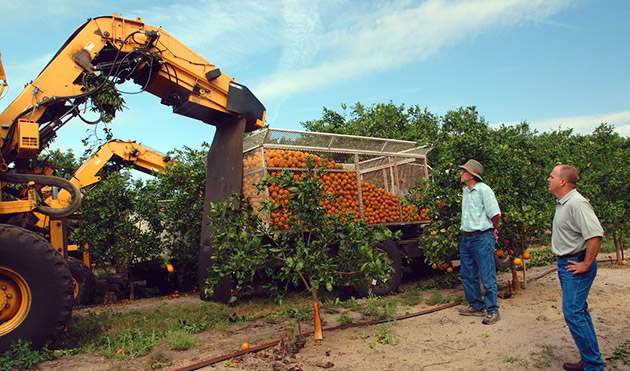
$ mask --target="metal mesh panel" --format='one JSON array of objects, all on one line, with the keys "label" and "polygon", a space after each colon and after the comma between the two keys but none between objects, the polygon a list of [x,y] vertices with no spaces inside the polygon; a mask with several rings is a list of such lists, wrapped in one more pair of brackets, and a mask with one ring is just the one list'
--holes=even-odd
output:
[{"label": "metal mesh panel", "polygon": [[[286,191],[275,185],[269,187],[273,189],[261,193],[252,186],[269,175],[282,170],[288,170],[298,175],[306,166],[307,156],[326,169],[321,179],[327,192],[334,194],[334,200],[325,202],[325,209],[331,214],[348,212],[356,218],[364,218],[370,224],[411,222],[427,218],[415,206],[404,203],[403,199],[409,196],[409,190],[415,186],[419,180],[428,177],[429,171],[426,161],[427,147],[417,147],[414,142],[323,133],[319,133],[274,129],[268,129],[245,138],[244,146],[244,169],[243,192],[256,207],[267,196],[274,202],[280,201]],[[281,212],[270,215],[270,222],[282,224]]]},{"label": "metal mesh panel", "polygon": [[275,129],[267,129],[245,138],[244,145],[244,152],[254,147],[264,145],[270,148],[298,149],[305,150],[325,152],[359,153],[364,154],[395,154],[399,156],[408,156],[413,157],[426,155],[428,147],[418,147],[415,142],[389,139],[354,136],[328,133],[322,133]]}]

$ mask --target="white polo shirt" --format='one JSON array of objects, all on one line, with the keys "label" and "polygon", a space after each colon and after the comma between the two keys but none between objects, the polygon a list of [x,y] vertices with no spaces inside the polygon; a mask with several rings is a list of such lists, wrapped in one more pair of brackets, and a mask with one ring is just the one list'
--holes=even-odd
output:
[{"label": "white polo shirt", "polygon": [[596,237],[603,237],[603,229],[596,215],[592,206],[578,191],[574,189],[567,194],[562,199],[557,200],[555,213],[553,221],[552,236],[552,252],[556,255],[561,255],[576,254],[586,249],[586,241],[591,238]]}]

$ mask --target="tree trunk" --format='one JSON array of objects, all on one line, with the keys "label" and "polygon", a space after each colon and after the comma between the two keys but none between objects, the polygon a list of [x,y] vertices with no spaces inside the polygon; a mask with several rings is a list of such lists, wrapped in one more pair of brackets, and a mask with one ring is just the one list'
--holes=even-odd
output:
[{"label": "tree trunk", "polygon": [[527,289],[527,285],[526,270],[526,262],[524,258],[523,259],[522,263],[523,271],[523,288],[526,289]]},{"label": "tree trunk", "polygon": [[323,337],[321,321],[319,303],[315,301],[313,302],[314,314],[314,331],[315,341],[319,341],[323,340]]},{"label": "tree trunk", "polygon": [[129,274],[129,281],[130,293],[129,298],[130,300],[134,300],[135,299],[134,290],[134,278],[132,273],[130,271]]},{"label": "tree trunk", "polygon": [[623,253],[623,246],[619,243],[621,240],[621,238],[617,239],[617,233],[615,232],[612,233],[613,237],[613,241],[615,244],[615,252],[617,255],[617,264],[621,264],[622,257],[621,256]]},{"label": "tree trunk", "polygon": [[512,286],[513,290],[515,293],[519,293],[521,291],[521,287],[520,282],[518,279],[517,273],[516,266],[513,264],[511,268],[512,274]]}]

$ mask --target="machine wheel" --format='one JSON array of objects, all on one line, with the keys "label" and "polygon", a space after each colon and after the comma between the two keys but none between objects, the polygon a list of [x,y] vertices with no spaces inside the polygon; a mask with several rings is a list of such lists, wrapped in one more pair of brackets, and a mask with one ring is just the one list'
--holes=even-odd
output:
[{"label": "machine wheel", "polygon": [[65,261],[49,242],[32,232],[18,227],[1,224],[0,232],[0,309],[0,353],[6,351],[14,340],[30,338],[34,348],[40,348],[52,340],[63,331],[70,318],[73,304],[73,289],[71,273]]},{"label": "machine wheel", "polygon": [[381,248],[391,261],[391,266],[390,279],[384,282],[373,282],[372,278],[366,277],[360,280],[362,281],[355,285],[355,290],[360,297],[368,296],[371,291],[373,295],[380,296],[384,296],[394,292],[398,289],[401,283],[402,275],[402,257],[399,249],[395,242],[389,240],[384,242]]},{"label": "machine wheel", "polygon": [[79,259],[72,257],[68,257],[68,266],[72,276],[74,303],[75,306],[87,306],[93,304],[96,290],[96,277],[92,271]]}]

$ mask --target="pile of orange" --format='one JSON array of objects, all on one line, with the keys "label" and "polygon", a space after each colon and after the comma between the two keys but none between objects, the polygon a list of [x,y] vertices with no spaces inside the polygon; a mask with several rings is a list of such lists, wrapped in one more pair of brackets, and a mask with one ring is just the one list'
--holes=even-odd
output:
[{"label": "pile of orange", "polygon": [[[318,167],[327,169],[320,179],[323,184],[325,193],[333,195],[332,199],[322,198],[322,203],[328,215],[338,215],[347,213],[356,220],[360,219],[359,197],[356,172],[345,170],[343,165],[311,153],[300,151],[273,149],[267,149],[265,153],[265,161],[267,172],[246,172],[253,169],[258,168],[263,169],[263,159],[261,150],[245,156],[243,163],[243,169],[246,173],[243,183],[243,191],[244,195],[255,202],[262,197],[252,185],[262,180],[262,174],[274,176],[279,174],[279,168],[293,170],[295,180],[302,181],[301,169],[306,168],[309,156]],[[367,224],[391,223],[395,222],[425,220],[429,218],[429,210],[410,204],[401,204],[398,196],[370,183],[362,182],[361,186],[364,214]],[[268,188],[269,198],[277,208],[270,215],[270,224],[286,228],[287,222],[291,217],[291,213],[284,208],[289,202],[289,191],[277,184],[271,184]]]},{"label": "pile of orange", "polygon": [[411,205],[403,203],[402,208],[402,221],[413,221],[428,220],[430,216],[429,209],[425,208],[419,208],[415,205],[411,204]]},{"label": "pile of orange", "polygon": [[[262,151],[256,151],[245,155],[243,159],[243,173],[242,192],[246,199],[257,206],[261,200],[262,201],[263,197],[253,185],[260,183],[266,174],[263,170],[262,165],[263,165],[262,158]],[[260,171],[256,171],[254,170],[260,167]]]},{"label": "pile of orange", "polygon": [[366,182],[361,182],[365,220],[369,224],[373,224],[393,222],[399,222],[400,220],[399,200],[397,195],[387,192],[383,188],[374,186]]},{"label": "pile of orange", "polygon": [[262,162],[262,152],[260,151],[254,151],[256,152],[251,152],[245,155],[243,159],[243,170],[244,172],[249,169],[252,168],[262,167],[263,163]]},{"label": "pile of orange", "polygon": [[326,160],[317,155],[310,153],[301,151],[274,149],[267,149],[265,158],[267,168],[288,168],[292,169],[307,168],[307,157],[313,159],[318,167],[324,167],[330,169],[342,169],[343,165],[336,164],[334,160]]},{"label": "pile of orange", "polygon": [[[270,214],[270,220],[271,224],[276,225],[282,228],[288,228],[287,221],[292,217],[292,213],[287,211],[285,207],[289,202],[289,196],[290,192],[286,189],[275,183],[268,186],[269,198],[274,206],[274,210]],[[269,175],[274,176],[278,175],[278,172],[271,171]]]},{"label": "pile of orange", "polygon": [[333,215],[349,213],[357,222],[360,218],[358,198],[358,190],[356,173],[352,172],[330,172],[321,176],[320,180],[324,183],[324,192],[332,194],[334,196],[331,200],[323,198],[322,203],[328,215]]}]

